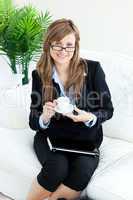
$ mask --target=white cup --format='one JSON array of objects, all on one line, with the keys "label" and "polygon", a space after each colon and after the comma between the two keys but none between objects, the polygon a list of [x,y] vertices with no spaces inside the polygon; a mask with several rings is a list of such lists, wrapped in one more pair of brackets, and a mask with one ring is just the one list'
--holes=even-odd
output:
[{"label": "white cup", "polygon": [[57,102],[57,108],[60,112],[64,113],[71,112],[73,110],[73,106],[74,105],[70,104],[70,101],[68,97],[60,97],[56,100]]}]

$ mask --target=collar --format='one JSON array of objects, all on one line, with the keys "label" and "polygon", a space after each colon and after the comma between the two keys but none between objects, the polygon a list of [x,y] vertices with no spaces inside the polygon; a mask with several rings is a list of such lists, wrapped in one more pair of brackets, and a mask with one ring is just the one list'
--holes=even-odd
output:
[{"label": "collar", "polygon": [[56,69],[54,65],[53,67],[52,78],[59,86],[61,91],[61,96],[66,96],[64,89],[64,87],[61,82],[60,80]]}]

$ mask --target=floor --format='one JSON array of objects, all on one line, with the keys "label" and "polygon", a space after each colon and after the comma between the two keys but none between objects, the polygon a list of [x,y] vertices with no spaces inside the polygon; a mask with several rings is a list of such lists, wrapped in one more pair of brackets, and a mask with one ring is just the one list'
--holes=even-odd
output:
[{"label": "floor", "polygon": [[12,198],[8,198],[10,197],[3,195],[5,194],[0,193],[0,200],[13,200]]},{"label": "floor", "polygon": [[[13,200],[13,199],[7,196],[0,192],[0,200]],[[93,200],[91,199],[90,199],[86,197],[85,197],[81,199],[84,200]]]}]

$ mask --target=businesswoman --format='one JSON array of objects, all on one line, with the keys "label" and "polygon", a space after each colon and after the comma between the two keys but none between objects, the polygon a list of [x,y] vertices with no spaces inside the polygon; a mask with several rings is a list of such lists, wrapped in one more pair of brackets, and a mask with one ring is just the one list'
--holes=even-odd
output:
[{"label": "businesswoman", "polygon": [[[113,113],[113,109],[110,92],[105,79],[105,75],[101,67],[99,62],[82,59],[79,54],[79,42],[80,38],[78,29],[72,21],[67,19],[59,19],[52,23],[49,27],[45,38],[44,39],[43,52],[37,64],[37,68],[32,73],[32,84],[31,103],[29,121],[30,128],[36,131],[36,134],[34,138],[34,149],[38,159],[43,167],[33,182],[30,190],[27,196],[27,200],[42,200],[46,198],[53,200],[61,198],[70,199],[74,199],[78,198],[81,192],[87,185],[98,165],[99,160],[99,156],[96,157],[87,155],[74,153],[54,152],[50,151],[46,140],[47,136],[69,139],[75,141],[79,141],[87,143],[90,150],[100,147],[103,138],[102,123],[112,117]],[[68,96],[73,104],[75,104],[75,112],[64,115],[54,111],[57,104],[56,99],[61,96]]]}]

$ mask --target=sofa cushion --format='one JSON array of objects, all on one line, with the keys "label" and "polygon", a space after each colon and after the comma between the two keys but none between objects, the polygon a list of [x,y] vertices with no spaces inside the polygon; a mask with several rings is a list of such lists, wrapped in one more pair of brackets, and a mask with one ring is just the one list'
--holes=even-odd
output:
[{"label": "sofa cushion", "polygon": [[110,138],[104,136],[104,139],[102,144],[100,148],[100,161],[98,166],[87,187],[83,192],[84,194],[87,193],[87,194],[91,199],[106,200],[128,200],[126,199],[131,200],[133,199],[132,186],[133,175],[132,171],[133,165],[133,144],[128,142],[117,139]]},{"label": "sofa cushion", "polygon": [[3,88],[0,93],[0,113],[2,113],[0,116],[0,127],[7,128],[15,129],[19,129],[28,128],[29,127],[28,123],[29,119],[30,105],[30,97],[31,87],[28,85],[24,86],[19,86],[8,88]]},{"label": "sofa cushion", "polygon": [[[26,195],[34,178],[35,178],[41,169],[41,165],[38,161],[33,149],[33,139],[35,132],[29,129],[12,129],[0,128],[0,144],[1,148],[0,155],[0,178],[1,176],[0,183],[0,187],[3,192],[8,195],[16,199],[23,200],[26,198]],[[115,139],[111,139],[105,136],[100,149],[101,155],[100,163],[93,177],[91,185],[95,179],[97,184],[97,178],[101,176],[107,170],[121,159],[125,157],[125,155],[130,154],[133,150],[133,144],[119,140]],[[106,181],[102,183],[102,186],[105,185]],[[9,183],[3,181],[5,178]],[[94,194],[91,189],[91,195]],[[90,196],[90,191],[89,194]],[[109,178],[110,181],[110,177]]]},{"label": "sofa cushion", "polygon": [[16,200],[22,200],[26,199],[26,196],[30,188],[32,182],[40,171],[41,167],[40,163],[38,161],[33,149],[33,140],[35,132],[29,129],[12,129],[0,128],[0,148],[1,146],[0,155],[0,188],[2,192]]},{"label": "sofa cushion", "polygon": [[95,170],[95,175],[99,175],[103,172],[113,164],[120,159],[124,157],[128,154],[132,152],[133,152],[133,143],[129,143],[129,142],[118,139],[108,137],[104,136],[103,142],[100,147],[100,160],[99,165],[96,171]]},{"label": "sofa cushion", "polygon": [[6,61],[8,57],[4,56],[0,56],[1,71],[0,74],[0,113],[2,113],[0,116],[0,127],[6,128],[17,129],[24,129],[29,127],[28,125],[28,121],[30,109],[30,103],[31,83],[31,73],[32,71],[35,67],[35,62],[31,62],[31,64],[29,67],[29,84],[25,85],[21,87],[21,75],[19,74],[13,74],[10,67],[9,66]]},{"label": "sofa cushion", "polygon": [[104,200],[128,200],[132,200],[133,198],[132,184],[133,176],[132,170],[133,168],[133,151],[122,156],[118,159],[112,164],[93,177],[91,183],[88,185],[87,190],[87,195],[93,199]]}]

